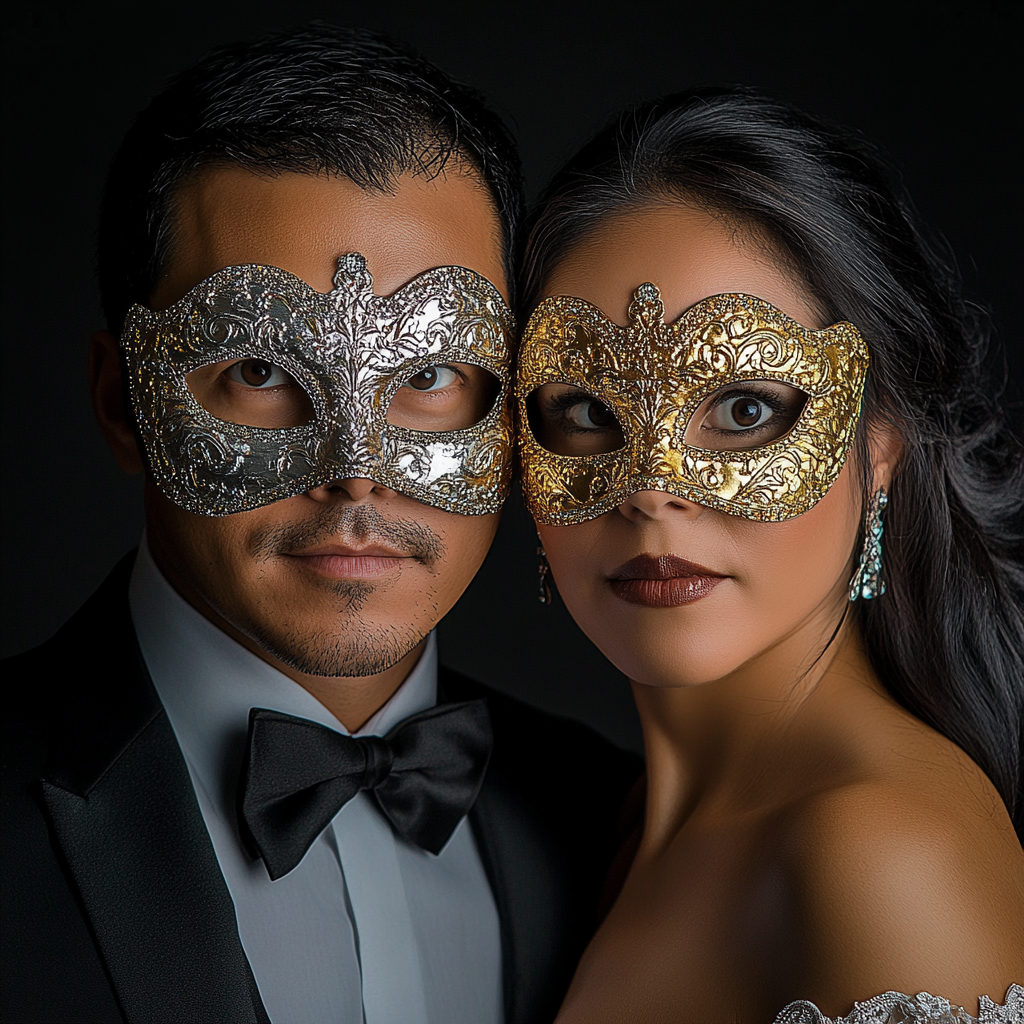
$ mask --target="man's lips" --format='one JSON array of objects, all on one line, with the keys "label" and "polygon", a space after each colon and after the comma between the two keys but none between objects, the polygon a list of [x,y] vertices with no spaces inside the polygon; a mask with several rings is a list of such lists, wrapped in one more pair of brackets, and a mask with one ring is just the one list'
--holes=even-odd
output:
[{"label": "man's lips", "polygon": [[609,574],[608,579],[615,594],[629,603],[650,607],[675,607],[695,602],[710,593],[725,576],[674,555],[656,555],[642,554],[628,561]]},{"label": "man's lips", "polygon": [[287,557],[297,560],[304,568],[333,579],[348,579],[373,578],[396,571],[402,564],[413,560],[413,556],[381,546],[370,546],[363,548],[354,548],[341,545],[325,545],[311,549],[285,553]]}]

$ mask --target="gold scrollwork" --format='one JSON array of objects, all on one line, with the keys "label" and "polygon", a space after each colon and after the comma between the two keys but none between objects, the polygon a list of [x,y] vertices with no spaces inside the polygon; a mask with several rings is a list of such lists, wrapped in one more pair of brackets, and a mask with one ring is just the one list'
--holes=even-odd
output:
[{"label": "gold scrollwork", "polygon": [[[855,436],[869,355],[858,329],[845,321],[819,331],[807,329],[764,300],[740,293],[711,296],[691,307],[672,325],[665,324],[663,303],[657,286],[647,283],[637,288],[630,306],[628,327],[618,326],[590,303],[571,297],[549,297],[537,307],[526,328],[520,354],[517,385],[524,494],[533,514],[543,524],[564,525],[586,521],[614,508],[630,494],[645,489],[662,489],[727,513],[761,521],[781,521],[808,511],[827,491],[838,476]],[[767,380],[787,383],[808,395],[803,411],[788,433],[770,444],[743,451],[716,452],[689,446],[683,439],[689,419],[709,394],[736,380]],[[625,447],[607,454],[571,456],[545,451],[529,429],[525,401],[535,389],[546,383],[567,383],[594,394],[616,414],[626,437]]]}]

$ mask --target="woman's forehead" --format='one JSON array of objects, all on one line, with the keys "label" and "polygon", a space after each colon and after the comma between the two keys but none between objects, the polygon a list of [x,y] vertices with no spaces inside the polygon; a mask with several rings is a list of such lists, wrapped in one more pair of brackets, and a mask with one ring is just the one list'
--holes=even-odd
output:
[{"label": "woman's forehead", "polygon": [[608,318],[623,326],[628,322],[627,310],[637,285],[648,280],[659,287],[664,302],[666,319],[671,323],[692,306],[708,296],[725,293],[742,293],[761,297],[804,326],[815,330],[826,326],[810,294],[782,259],[773,256],[770,246],[755,232],[722,216],[696,207],[674,202],[634,209],[607,219],[585,237],[553,270],[545,285],[543,297],[563,295],[584,299],[601,309]]}]

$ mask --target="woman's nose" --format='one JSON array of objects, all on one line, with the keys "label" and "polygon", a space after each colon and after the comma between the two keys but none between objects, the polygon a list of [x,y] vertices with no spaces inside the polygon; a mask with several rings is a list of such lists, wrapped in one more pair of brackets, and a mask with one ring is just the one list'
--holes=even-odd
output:
[{"label": "woman's nose", "polygon": [[618,507],[620,512],[628,519],[635,522],[645,519],[656,519],[668,516],[684,515],[694,518],[706,511],[704,506],[666,491],[656,490],[637,491],[624,500]]}]

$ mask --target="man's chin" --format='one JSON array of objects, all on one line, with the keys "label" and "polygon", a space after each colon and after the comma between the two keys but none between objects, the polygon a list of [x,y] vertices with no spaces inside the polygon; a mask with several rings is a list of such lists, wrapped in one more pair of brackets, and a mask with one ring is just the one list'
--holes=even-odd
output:
[{"label": "man's chin", "polygon": [[380,674],[392,668],[413,651],[424,638],[424,634],[410,625],[401,630],[392,625],[377,623],[360,623],[349,628],[341,635],[330,632],[288,632],[278,629],[268,630],[257,628],[247,631],[252,640],[276,660],[288,668],[306,675],[324,677],[366,677]]}]

